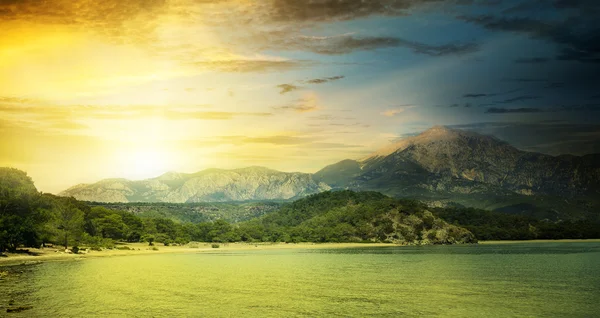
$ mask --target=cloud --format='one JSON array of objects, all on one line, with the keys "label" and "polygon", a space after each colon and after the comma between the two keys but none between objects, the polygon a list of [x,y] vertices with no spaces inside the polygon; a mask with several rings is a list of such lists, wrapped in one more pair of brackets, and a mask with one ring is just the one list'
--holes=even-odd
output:
[{"label": "cloud", "polygon": [[447,106],[450,108],[456,108],[461,106],[465,108],[469,108],[473,106],[472,105],[471,103],[458,104],[460,103],[454,103]]},{"label": "cloud", "polygon": [[543,88],[552,89],[557,88],[561,88],[565,86],[565,83],[561,82],[551,82],[544,86]]},{"label": "cloud", "polygon": [[533,58],[523,58],[515,59],[514,62],[520,64],[539,64],[548,62],[551,59],[540,57],[535,57]]},{"label": "cloud", "polygon": [[351,1],[326,0],[318,1],[277,0],[276,0],[274,0],[271,7],[264,8],[268,10],[265,15],[275,21],[280,22],[326,22],[350,20],[367,17],[373,15],[406,15],[408,10],[419,3],[421,1],[397,1],[393,0]]},{"label": "cloud", "polygon": [[517,113],[537,113],[542,112],[544,111],[538,108],[501,108],[491,107],[493,108],[489,108],[484,112],[487,114],[498,114]]},{"label": "cloud", "polygon": [[504,101],[498,101],[495,103],[500,103],[505,104],[523,101],[530,100],[539,99],[540,97],[541,96],[527,95],[523,95],[519,96],[503,100]]},{"label": "cloud", "polygon": [[292,110],[299,113],[303,113],[315,111],[319,109],[319,107],[317,104],[317,100],[316,95],[312,94],[297,100],[293,103],[288,105],[280,106],[273,107],[273,109],[280,110]]},{"label": "cloud", "polygon": [[466,98],[478,98],[483,97],[496,96],[497,94],[478,93],[468,93],[470,94],[465,94],[461,97]]},{"label": "cloud", "polygon": [[389,109],[385,111],[380,113],[380,114],[385,116],[388,117],[392,117],[405,111],[412,108],[417,107],[413,105],[399,105],[396,107],[401,107],[399,108]]},{"label": "cloud", "polygon": [[281,89],[280,94],[285,94],[287,93],[301,88],[301,87],[291,84],[281,84],[276,86]]},{"label": "cloud", "polygon": [[337,118],[331,115],[323,114],[324,115],[312,116],[311,115],[310,119],[315,120],[323,120],[328,121],[332,120],[337,119]]},{"label": "cloud", "polygon": [[600,29],[595,22],[596,16],[587,12],[582,12],[577,16],[571,16],[565,19],[558,21],[549,21],[520,17],[497,17],[490,15],[468,16],[459,16],[458,18],[469,23],[475,24],[490,30],[518,33],[529,35],[531,38],[549,41],[555,44],[559,47],[559,54],[555,57],[560,60],[575,61],[591,63],[600,63],[600,41],[598,41],[598,34],[600,34]]},{"label": "cloud", "polygon": [[600,103],[591,103],[587,104],[582,104],[564,105],[554,108],[555,111],[570,111],[568,112],[575,111],[600,111]]},{"label": "cloud", "polygon": [[321,84],[333,81],[339,80],[345,78],[345,76],[332,76],[334,77],[329,77],[313,79],[308,80],[304,81],[305,83],[312,84]]},{"label": "cloud", "polygon": [[427,44],[396,37],[366,36],[360,37],[352,35],[339,35],[326,37],[302,36],[294,37],[284,41],[279,49],[289,49],[308,51],[315,53],[327,55],[338,55],[351,53],[355,51],[360,51],[373,50],[383,48],[394,48],[401,47],[410,49],[413,53],[434,56],[462,55],[478,51],[479,47],[476,43],[451,43],[436,45]]},{"label": "cloud", "polygon": [[199,108],[205,109],[211,105],[199,105],[182,107],[174,106],[157,106],[151,105],[129,106],[100,106],[78,105],[66,105],[26,106],[22,105],[16,106],[0,104],[0,115],[5,118],[11,117],[15,120],[28,120],[31,124],[42,128],[48,125],[55,128],[76,129],[81,129],[85,127],[79,121],[88,119],[105,120],[115,120],[149,118],[163,118],[169,120],[229,120],[240,117],[265,117],[272,116],[272,113],[264,112],[238,112],[216,111],[198,111]]},{"label": "cloud", "polygon": [[272,116],[272,113],[264,112],[222,112],[200,111],[191,112],[189,111],[166,111],[161,114],[159,112],[158,116],[161,117],[172,120],[186,120],[190,119],[201,120],[229,120],[233,119],[237,117],[265,117]]},{"label": "cloud", "polygon": [[279,145],[292,145],[305,144],[311,142],[313,138],[302,137],[292,136],[287,136],[275,135],[277,136],[257,137],[245,137],[240,140],[244,143],[263,143]]},{"label": "cloud", "polygon": [[461,96],[464,98],[476,98],[489,97],[493,97],[495,96],[509,94],[522,90],[523,89],[514,89],[509,91],[496,93],[468,93]]},{"label": "cloud", "polygon": [[10,96],[0,96],[0,104],[31,104],[40,101],[33,99],[25,98]]},{"label": "cloud", "polygon": [[260,72],[274,72],[287,71],[305,67],[315,64],[309,61],[289,60],[262,60],[240,59],[233,59],[231,60],[201,61],[193,63],[194,65],[204,69],[215,71],[237,73]]},{"label": "cloud", "polygon": [[372,0],[367,1],[359,0],[348,0],[344,1],[336,0],[303,1],[293,0],[275,0],[269,2],[265,1],[265,5],[257,8],[257,10],[263,11],[264,18],[269,19],[275,22],[286,23],[304,23],[311,24],[316,23],[352,20],[374,16],[401,16],[410,15],[415,10],[431,6],[444,9],[444,6],[470,4],[474,1],[468,0]]},{"label": "cloud", "polygon": [[194,143],[196,144],[207,145],[230,144],[238,145],[253,144],[268,144],[280,146],[300,146],[303,148],[326,149],[328,148],[333,149],[356,148],[363,147],[358,145],[332,142],[325,142],[321,141],[322,138],[308,136],[288,135],[270,135],[266,136],[220,136],[206,140],[199,140]]},{"label": "cloud", "polygon": [[121,44],[134,42],[138,43],[142,42],[149,43],[154,39],[154,31],[160,20],[158,17],[164,15],[168,8],[168,2],[163,0],[136,0],[123,2],[118,0],[90,1],[81,2],[61,0],[49,1],[30,0],[8,1],[0,1],[0,21],[34,21],[39,24],[54,25],[61,25],[87,32],[92,32],[113,42]]}]

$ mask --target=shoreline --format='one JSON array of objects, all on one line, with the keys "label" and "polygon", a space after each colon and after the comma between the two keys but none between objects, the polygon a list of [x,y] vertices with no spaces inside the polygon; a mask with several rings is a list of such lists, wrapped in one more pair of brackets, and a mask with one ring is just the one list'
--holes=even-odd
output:
[{"label": "shoreline", "polygon": [[101,251],[92,251],[91,249],[88,253],[70,254],[62,252],[62,249],[52,248],[45,248],[41,249],[31,248],[25,248],[30,251],[39,255],[13,253],[4,257],[0,257],[0,267],[5,266],[35,264],[46,261],[76,260],[80,260],[88,258],[126,256],[164,254],[176,254],[199,253],[226,251],[247,251],[270,250],[295,249],[347,248],[360,247],[380,247],[403,246],[392,243],[263,243],[217,243],[221,246],[218,248],[211,248],[212,243],[198,243],[199,247],[181,246],[154,246],[159,250],[153,250],[145,243],[130,243],[120,244],[117,246],[126,246],[133,249],[128,250],[110,249],[105,249]]},{"label": "shoreline", "polygon": [[549,239],[538,239],[534,240],[500,240],[480,241],[477,243],[482,244],[509,244],[530,243],[559,243],[582,242],[600,242],[600,239],[559,239],[555,240]]},{"label": "shoreline", "polygon": [[[145,243],[127,243],[117,245],[130,247],[130,250],[122,249],[105,249],[101,251],[94,251],[90,250],[88,253],[72,254],[64,253],[60,248],[45,248],[41,249],[31,248],[27,248],[30,252],[38,255],[16,253],[12,253],[7,256],[0,257],[0,267],[6,266],[36,264],[47,261],[80,260],[88,258],[143,255],[162,254],[176,254],[199,253],[226,251],[246,251],[269,250],[296,249],[346,248],[367,247],[388,247],[411,246],[409,245],[400,245],[392,243],[266,243],[262,242],[258,243],[218,243],[220,248],[211,248],[212,243],[203,243],[197,242],[198,247],[182,246],[153,246],[159,250],[154,250]],[[497,244],[551,243],[592,242],[600,242],[600,239],[562,239],[558,240],[504,240],[479,241],[478,244],[486,245]]]}]

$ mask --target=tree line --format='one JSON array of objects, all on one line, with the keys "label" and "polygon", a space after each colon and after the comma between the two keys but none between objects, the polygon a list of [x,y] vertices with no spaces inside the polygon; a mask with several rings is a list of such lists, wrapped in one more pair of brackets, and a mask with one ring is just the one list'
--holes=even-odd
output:
[{"label": "tree line", "polygon": [[209,242],[381,242],[438,244],[469,243],[478,240],[589,238],[600,238],[600,225],[592,222],[551,222],[527,217],[467,208],[445,208],[429,209],[420,201],[395,199],[376,192],[330,191],[312,195],[282,206],[277,210],[257,218],[238,223],[230,223],[221,219],[209,222],[177,222],[172,219],[163,217],[141,217],[133,213],[79,201],[73,198],[62,197],[38,192],[32,181],[24,171],[8,168],[0,168],[0,253],[6,250],[14,250],[21,246],[38,247],[50,243],[66,247],[85,246],[94,249],[114,247],[115,242],[146,242],[150,244],[185,244],[191,241]]}]

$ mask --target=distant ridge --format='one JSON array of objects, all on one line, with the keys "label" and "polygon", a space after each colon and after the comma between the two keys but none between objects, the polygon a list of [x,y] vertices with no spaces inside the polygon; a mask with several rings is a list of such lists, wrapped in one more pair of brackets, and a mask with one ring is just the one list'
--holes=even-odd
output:
[{"label": "distant ridge", "polygon": [[313,174],[294,172],[283,172],[257,166],[229,170],[223,169],[208,169],[191,174],[170,172],[155,178],[137,181],[122,179],[105,179],[93,184],[81,184],[63,191],[59,195],[72,196],[81,200],[109,202],[212,202],[258,200],[289,200],[332,189],[371,190],[393,196],[419,199],[436,206],[454,204],[522,213],[551,218],[578,218],[596,213],[600,206],[600,155],[596,154],[581,156],[566,155],[558,156],[522,151],[495,137],[442,126],[435,126],[417,135],[402,139],[359,160],[347,159],[327,166]]},{"label": "distant ridge", "polygon": [[155,178],[133,181],[125,179],[105,179],[92,184],[81,184],[70,188],[60,193],[61,196],[72,196],[80,200],[102,202],[174,202],[178,203],[193,202],[215,202],[261,200],[290,200],[331,189],[327,184],[315,182],[310,174],[295,172],[290,173],[278,171],[263,167],[253,166],[244,168],[228,170],[222,169],[208,169],[189,174],[173,172],[168,172]]}]

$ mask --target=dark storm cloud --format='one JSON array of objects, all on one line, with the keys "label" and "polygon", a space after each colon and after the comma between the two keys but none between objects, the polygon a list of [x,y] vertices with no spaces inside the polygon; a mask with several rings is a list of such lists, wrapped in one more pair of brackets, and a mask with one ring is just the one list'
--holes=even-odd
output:
[{"label": "dark storm cloud", "polygon": [[543,9],[547,6],[548,1],[542,1],[539,0],[535,1],[525,1],[510,7],[502,11],[502,13],[507,14],[512,14],[526,12],[534,11],[538,10]]},{"label": "dark storm cloud", "polygon": [[350,20],[376,15],[383,16],[401,16],[410,14],[411,10],[428,5],[436,6],[449,5],[468,5],[477,1],[467,0],[371,0],[367,1],[361,0],[347,0],[343,1],[337,0],[303,1],[294,0],[274,0],[271,5],[265,6],[264,10],[268,10],[265,15],[270,19],[281,22],[326,22]]},{"label": "dark storm cloud", "polygon": [[503,108],[491,107],[493,108],[489,108],[484,112],[487,114],[498,114],[517,113],[536,113],[543,112],[543,110],[538,108]]},{"label": "dark storm cloud", "polygon": [[571,16],[561,21],[545,21],[522,17],[503,17],[489,15],[469,16],[458,16],[459,19],[482,27],[491,30],[526,34],[532,38],[544,40],[554,43],[559,47],[559,54],[555,57],[559,60],[600,63],[600,29],[595,22],[596,17],[585,12],[576,16]]},{"label": "dark storm cloud", "polygon": [[268,39],[268,41],[261,41],[261,49],[306,51],[324,55],[339,55],[351,53],[357,51],[368,51],[386,48],[406,48],[417,54],[433,56],[463,55],[479,50],[479,45],[475,43],[450,43],[435,45],[405,39],[397,37],[379,36],[357,36],[349,34],[322,37],[318,36],[307,36],[303,35],[293,36],[279,32],[273,32],[259,38],[264,39]]}]

